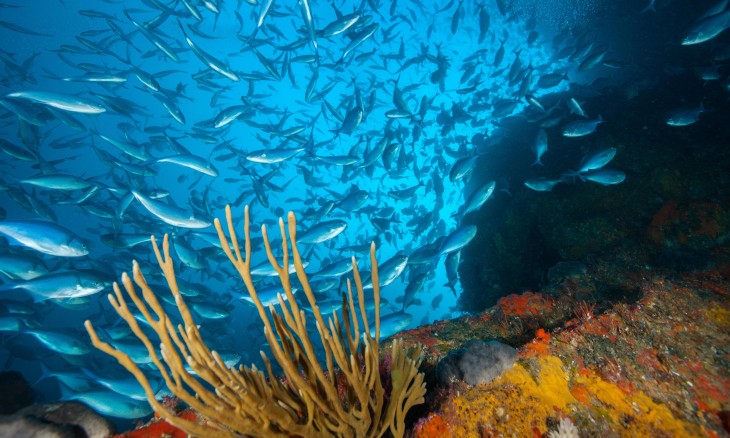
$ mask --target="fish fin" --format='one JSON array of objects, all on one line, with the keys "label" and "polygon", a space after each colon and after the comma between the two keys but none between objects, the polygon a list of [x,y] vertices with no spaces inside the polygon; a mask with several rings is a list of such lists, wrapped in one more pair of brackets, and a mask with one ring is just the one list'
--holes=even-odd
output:
[{"label": "fish fin", "polygon": [[444,287],[448,287],[452,292],[455,298],[457,297],[455,286],[448,282],[442,285]]},{"label": "fish fin", "polygon": [[40,362],[40,366],[41,374],[39,378],[30,386],[34,387],[37,386],[39,382],[54,377],[52,374],[50,369],[42,362]]},{"label": "fish fin", "polygon": [[68,401],[74,399],[74,394],[73,390],[64,384],[63,382],[59,381],[59,385],[58,386],[60,390],[61,394],[60,400]]},{"label": "fish fin", "polygon": [[647,12],[652,12],[656,13],[655,2],[655,0],[650,0],[650,3],[643,9],[638,13],[641,15]]},{"label": "fish fin", "polygon": [[37,294],[26,290],[27,293],[31,295],[34,304],[37,304],[48,300],[49,298],[43,295]]},{"label": "fish fin", "polygon": [[12,282],[11,280],[0,285],[0,292],[6,292],[20,288],[18,284],[19,283]]}]

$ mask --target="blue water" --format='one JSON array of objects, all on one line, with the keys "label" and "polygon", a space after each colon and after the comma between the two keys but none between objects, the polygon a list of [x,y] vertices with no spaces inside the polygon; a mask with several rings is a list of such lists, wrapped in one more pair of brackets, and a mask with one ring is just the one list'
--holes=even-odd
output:
[{"label": "blue water", "polygon": [[[105,218],[92,213],[88,204],[73,204],[89,190],[63,191],[34,187],[20,180],[54,172],[84,178],[100,188],[88,201],[115,212],[129,190],[170,192],[161,202],[171,203],[202,219],[223,218],[223,206],[237,202],[232,211],[240,225],[245,204],[251,205],[252,236],[258,237],[263,223],[277,236],[277,218],[293,210],[303,231],[316,223],[306,217],[327,201],[340,201],[353,187],[368,192],[368,200],[354,212],[335,207],[323,220],[343,219],[348,229],[330,241],[302,248],[311,274],[330,263],[356,254],[362,269],[370,269],[363,253],[337,249],[377,242],[380,263],[403,251],[406,255],[455,231],[460,225],[459,210],[479,184],[496,180],[496,190],[481,209],[489,209],[496,199],[508,200],[513,190],[525,190],[524,181],[498,169],[477,166],[471,179],[451,181],[448,174],[458,159],[479,154],[483,163],[492,154],[520,156],[517,166],[529,170],[529,178],[560,178],[563,172],[575,171],[583,153],[576,151],[563,160],[545,152],[546,169],[532,168],[534,133],[519,142],[505,141],[505,130],[519,116],[536,126],[555,110],[560,123],[545,129],[557,136],[570,117],[566,101],[573,96],[583,104],[600,95],[602,86],[625,87],[627,95],[652,85],[658,71],[687,66],[660,58],[657,47],[678,46],[684,32],[713,2],[682,8],[657,0],[657,11],[640,12],[648,2],[566,1],[507,1],[506,17],[492,0],[484,4],[491,21],[483,42],[479,45],[479,5],[473,1],[455,2],[336,2],[343,15],[357,11],[362,17],[348,34],[376,22],[379,29],[337,64],[350,40],[346,33],[317,39],[319,63],[294,62],[282,73],[285,60],[316,53],[311,40],[289,53],[279,48],[309,35],[297,3],[277,0],[256,36],[257,50],[284,76],[276,81],[248,44],[264,5],[217,0],[217,15],[200,2],[190,1],[203,18],[199,23],[180,1],[164,4],[176,12],[152,31],[178,54],[181,63],[171,61],[134,27],[124,10],[138,23],[146,23],[162,13],[152,1],[125,2],[41,1],[32,4],[5,0],[0,20],[23,28],[0,27],[2,68],[1,95],[23,91],[48,91],[81,97],[108,109],[102,114],[69,113],[83,125],[81,132],[59,121],[44,105],[20,102],[41,117],[40,127],[21,121],[12,111],[0,108],[0,137],[40,156],[43,165],[1,154],[0,212],[8,221],[41,218],[55,221],[89,242],[90,255],[77,259],[41,256],[50,270],[94,269],[113,281],[137,259],[145,272],[157,272],[148,242],[127,250],[113,250],[99,238],[106,233],[174,233],[206,257],[200,270],[176,263],[179,278],[205,286],[203,301],[226,307],[231,314],[215,321],[197,316],[215,349],[240,353],[243,364],[257,363],[263,339],[255,310],[239,298],[246,291],[226,259],[197,233],[214,233],[213,227],[201,230],[174,229],[134,201],[121,217]],[[21,332],[4,332],[2,355],[8,369],[23,370],[31,381],[39,376],[41,362],[54,369],[100,365],[110,375],[126,376],[100,353],[64,359]],[[99,327],[113,327],[118,320],[105,298],[108,288],[72,308],[48,301],[34,305],[33,325],[86,338],[81,325],[89,317]],[[427,280],[406,311],[413,316],[409,328],[461,315],[457,300],[462,287],[449,288],[442,255],[425,268]],[[361,158],[381,141],[385,132],[390,131],[388,143],[400,142],[400,152],[388,170],[380,158],[369,168],[327,165],[315,156],[354,155]],[[300,126],[308,149],[278,164],[260,164],[240,157],[253,151],[300,144],[271,132]],[[220,175],[212,177],[172,164],[152,161],[176,154],[164,134],[214,166]],[[178,19],[194,44],[241,75],[259,74],[261,78],[234,81],[208,68],[185,43]],[[153,92],[134,75],[139,69],[155,76],[160,87],[177,96],[174,102],[184,116],[184,124],[174,119]],[[389,303],[383,314],[403,310],[398,299],[420,267],[412,265],[381,293]],[[341,124],[324,104],[325,100],[344,117],[356,104],[356,87],[369,111],[351,132],[336,133]],[[338,18],[330,2],[310,1],[315,29],[320,29]],[[102,139],[100,135],[141,145],[153,159],[146,161],[132,158]],[[217,129],[210,123],[223,109],[244,104],[248,116]],[[102,161],[96,150],[156,174],[136,176]],[[118,113],[96,95],[120,96],[138,106],[128,115]],[[88,71],[126,79],[116,84],[67,81]],[[402,93],[411,117],[389,118],[396,86]],[[544,114],[517,92],[527,74],[534,75],[527,94],[546,105]],[[306,87],[318,69],[315,94],[334,84],[323,100],[305,101]],[[268,208],[255,195],[251,179],[271,174],[265,189]],[[568,78],[549,88],[537,87],[538,78],[549,73],[566,73]],[[37,386],[41,399],[59,398],[60,391],[47,380]],[[387,193],[421,184],[411,199],[396,200]],[[578,68],[588,56],[606,51],[598,66],[582,71]],[[470,115],[445,129],[453,104]],[[501,115],[494,112],[496,101],[515,100],[514,108]],[[479,51],[472,73],[462,80],[466,59]],[[511,85],[508,76],[517,58],[523,77]],[[108,14],[129,41],[120,38],[99,13]],[[10,290],[1,298],[28,301],[27,293]],[[372,224],[375,217],[393,218],[383,232]],[[416,220],[433,212],[430,222],[416,232]],[[418,114],[424,96],[431,103],[422,120]],[[501,40],[504,44],[504,60],[494,65]],[[427,54],[422,60],[398,71],[408,60]],[[680,101],[664,111],[698,104]],[[266,261],[261,246],[252,264]],[[433,80],[441,68],[446,72],[441,82]],[[418,124],[423,130],[417,139],[413,132]],[[29,36],[23,29],[45,34]]]}]

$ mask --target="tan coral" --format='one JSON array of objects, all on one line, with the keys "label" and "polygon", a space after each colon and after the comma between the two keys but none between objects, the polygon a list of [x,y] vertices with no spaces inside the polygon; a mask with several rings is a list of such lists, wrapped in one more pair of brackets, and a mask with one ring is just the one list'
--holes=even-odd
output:
[{"label": "tan coral", "polygon": [[[381,380],[379,342],[380,328],[378,271],[374,243],[370,252],[375,310],[374,337],[367,321],[362,283],[354,256],[352,262],[360,315],[355,310],[350,280],[340,317],[335,314],[325,322],[309,285],[296,244],[296,220],[293,212],[288,215],[289,238],[297,277],[310,304],[325,353],[325,366],[318,360],[306,329],[305,313],[294,300],[288,270],[289,254],[284,222],[280,219],[283,258],[280,265],[272,252],[265,226],[262,230],[268,259],[278,274],[286,298],[279,296],[280,315],[272,304],[267,311],[258,297],[250,275],[249,213],[246,207],[244,222],[245,245],[243,258],[234,228],[230,208],[226,207],[226,218],[233,249],[229,244],[219,220],[215,224],[224,251],[241,276],[261,318],[272,355],[283,371],[283,381],[276,378],[267,355],[262,352],[266,373],[253,367],[227,368],[217,353],[207,347],[178,289],[172,261],[169,256],[168,235],[164,237],[161,253],[156,241],[152,239],[154,252],[176,302],[183,324],[174,326],[149,287],[136,262],[133,263],[133,281],[126,273],[121,276],[124,289],[159,338],[159,350],[141,329],[129,308],[119,285],[114,283],[114,295],[108,295],[111,304],[145,346],[171,392],[208,420],[202,424],[178,418],[157,400],[148,380],[136,364],[123,352],[100,340],[89,320],[84,323],[95,347],[113,356],[130,371],[145,389],[148,400],[156,412],[167,421],[192,435],[205,436],[303,436],[380,437],[389,432],[398,437],[405,433],[405,415],[412,406],[423,403],[425,392],[424,375],[417,370],[422,359],[420,346],[406,351],[399,340],[393,341],[390,371],[393,392],[387,397]],[[144,302],[137,294],[134,283],[141,289]]]}]

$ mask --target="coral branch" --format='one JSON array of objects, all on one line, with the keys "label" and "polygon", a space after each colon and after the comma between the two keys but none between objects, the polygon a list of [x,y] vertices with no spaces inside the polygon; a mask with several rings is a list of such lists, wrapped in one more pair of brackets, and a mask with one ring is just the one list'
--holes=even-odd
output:
[{"label": "coral branch", "polygon": [[[262,228],[267,257],[278,275],[284,294],[278,297],[278,308],[270,304],[268,311],[258,297],[250,273],[251,248],[248,206],[244,213],[244,251],[242,255],[229,206],[225,208],[230,245],[218,218],[215,225],[223,250],[239,274],[258,312],[273,358],[283,371],[283,381],[274,376],[268,356],[262,352],[265,372],[254,367],[227,368],[217,353],[207,347],[178,288],[169,248],[168,235],[164,237],[161,251],[153,236],[153,250],[173,296],[183,323],[175,327],[147,283],[136,262],[133,263],[133,280],[126,274],[121,275],[124,290],[158,337],[154,344],[141,329],[117,283],[109,297],[110,303],[144,345],[170,391],[207,420],[203,424],[177,417],[158,401],[146,376],[128,355],[101,340],[88,320],[85,325],[94,346],[113,357],[133,374],[142,386],[153,409],[168,422],[194,436],[291,436],[314,437],[329,435],[349,437],[381,437],[388,432],[397,437],[403,436],[405,429],[405,415],[412,406],[423,403],[425,392],[424,377],[417,371],[422,359],[420,347],[407,352],[399,340],[393,341],[391,373],[392,393],[386,398],[380,373],[380,337],[379,286],[375,246],[371,245],[372,282],[375,305],[374,337],[371,333],[364,304],[364,291],[356,260],[352,260],[355,289],[360,305],[356,312],[350,279],[340,315],[335,312],[325,322],[310,286],[296,243],[296,219],[293,213],[288,214],[288,242],[284,221],[280,219],[279,226],[283,241],[281,264],[272,252],[266,228]],[[294,299],[289,270],[289,244],[297,278],[312,309],[317,332],[324,348],[325,364],[320,363],[307,330],[305,313]],[[142,299],[137,293],[135,285],[142,291]],[[345,391],[337,391],[344,381]]]}]

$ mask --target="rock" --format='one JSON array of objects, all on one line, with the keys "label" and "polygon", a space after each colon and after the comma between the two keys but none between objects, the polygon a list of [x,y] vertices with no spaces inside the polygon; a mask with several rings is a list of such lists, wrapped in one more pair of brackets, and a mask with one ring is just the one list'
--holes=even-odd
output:
[{"label": "rock", "polygon": [[647,235],[653,243],[667,247],[674,248],[709,249],[725,244],[730,238],[730,203],[726,202],[697,201],[683,202],[676,200],[669,200],[654,215],[647,230]]},{"label": "rock", "polygon": [[68,425],[61,425],[52,423],[48,423],[41,419],[29,416],[13,415],[0,419],[0,436],[4,437],[25,438],[75,438],[84,437],[82,430],[74,431],[74,426]]},{"label": "rock", "polygon": [[456,379],[465,381],[468,385],[477,385],[491,381],[513,366],[517,359],[517,350],[510,346],[496,341],[485,342],[473,338],[460,349],[451,351],[446,357],[439,362],[436,369],[437,378],[441,384],[448,385]]},{"label": "rock", "polygon": [[12,415],[0,419],[0,437],[14,437],[21,438],[41,437],[64,438],[68,437],[75,438],[102,438],[111,436],[114,432],[114,426],[107,420],[82,403],[73,401],[30,406]]}]

